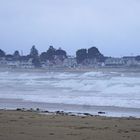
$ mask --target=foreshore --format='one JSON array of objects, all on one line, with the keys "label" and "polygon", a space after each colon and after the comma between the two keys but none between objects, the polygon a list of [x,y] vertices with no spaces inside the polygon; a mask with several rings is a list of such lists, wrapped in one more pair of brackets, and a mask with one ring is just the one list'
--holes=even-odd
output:
[{"label": "foreshore", "polygon": [[[21,109],[25,108],[26,110],[30,110],[32,108],[33,110],[37,110],[35,109],[39,108],[39,110],[43,112],[47,111],[50,112],[63,111],[67,113],[72,112],[70,113],[77,114],[81,114],[87,113],[93,115],[98,115],[110,117],[133,117],[140,118],[140,109],[138,108],[127,108],[123,107],[107,106],[95,106],[81,105],[67,104],[53,103],[49,103],[37,102],[27,101],[19,99],[1,99],[0,97],[0,109],[16,110],[17,108]],[[104,113],[99,113],[99,112],[103,112]]]},{"label": "foreshore", "polygon": [[139,140],[140,136],[140,119],[132,118],[133,117],[125,118],[120,118],[92,116],[78,116],[65,114],[58,112],[55,114],[41,114],[35,111],[30,111],[32,110],[27,111],[21,110],[12,111],[4,110],[0,110],[0,140],[19,140],[17,139],[24,140],[78,140],[129,140],[127,139],[134,140]]}]

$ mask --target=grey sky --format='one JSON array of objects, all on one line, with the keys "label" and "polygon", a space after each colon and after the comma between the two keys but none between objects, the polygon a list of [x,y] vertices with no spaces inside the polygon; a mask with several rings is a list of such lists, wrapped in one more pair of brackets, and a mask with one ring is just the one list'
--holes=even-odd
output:
[{"label": "grey sky", "polygon": [[73,55],[78,48],[88,48],[92,46],[97,46],[103,54],[110,56],[117,56],[128,55],[132,54],[135,55],[140,54],[140,0],[0,0],[0,48],[10,53],[17,49],[22,50],[27,54],[34,43],[40,51],[46,51],[49,45],[54,45],[54,47],[61,47],[66,50]]}]

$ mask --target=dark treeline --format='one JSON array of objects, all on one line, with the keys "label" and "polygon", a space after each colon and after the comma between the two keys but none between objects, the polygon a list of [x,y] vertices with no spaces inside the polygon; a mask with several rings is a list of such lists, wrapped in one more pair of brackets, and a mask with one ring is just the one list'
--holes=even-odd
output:
[{"label": "dark treeline", "polygon": [[[49,65],[56,65],[58,61],[57,60],[61,61],[62,63],[65,59],[69,58],[67,52],[61,48],[57,49],[52,46],[49,47],[46,51],[39,54],[39,52],[36,48],[35,45],[33,45],[30,50],[30,53],[26,55],[22,55],[17,49],[13,54],[8,54],[2,50],[0,48],[0,60],[5,59],[3,60],[9,61],[13,61],[28,62],[30,60],[35,67],[41,67],[41,65],[47,62],[49,62]],[[96,47],[92,47],[88,49],[80,49],[76,51],[76,58],[77,64],[82,65],[90,65],[97,64],[97,62],[105,62],[106,59],[112,57],[104,57],[104,56]],[[136,61],[140,61],[140,56],[136,56],[135,59]]]},{"label": "dark treeline", "polygon": [[57,59],[60,59],[62,62],[66,57],[67,59],[67,55],[66,51],[61,49],[62,48],[56,49],[52,46],[50,46],[48,50],[46,52],[42,52],[40,55],[39,53],[35,46],[32,46],[32,47],[29,54],[27,55],[21,55],[17,49],[13,54],[7,54],[2,50],[0,48],[0,58],[4,58],[8,61],[30,61],[28,60],[32,59],[32,63],[33,63],[35,67],[40,67],[42,62],[48,61],[47,60],[52,62],[53,63],[57,56]]},{"label": "dark treeline", "polygon": [[101,54],[99,50],[95,47],[92,47],[88,49],[80,49],[76,51],[76,56],[78,65],[79,64],[87,64],[88,61],[88,65],[90,62],[93,63],[93,61],[102,62],[104,62],[105,58],[103,54]]},{"label": "dark treeline", "polygon": [[[46,63],[44,62],[48,61],[55,65],[56,59],[62,61],[64,61],[67,57],[68,59],[68,55],[66,51],[62,49],[61,48],[57,49],[52,46],[49,47],[46,51],[39,54],[39,53],[35,46],[32,46],[31,50],[30,48],[30,53],[27,55],[23,55],[17,50],[12,54],[7,54],[2,50],[0,48],[0,58],[5,58],[5,60],[10,61],[27,61],[32,60],[33,65],[36,67],[40,67],[42,63]],[[88,65],[88,64],[92,64],[96,62],[104,62],[106,58],[109,58],[104,56],[96,47],[92,47],[88,49],[80,49],[76,51],[76,56],[77,64]],[[140,56],[137,56],[136,59],[138,61],[140,61]]]}]

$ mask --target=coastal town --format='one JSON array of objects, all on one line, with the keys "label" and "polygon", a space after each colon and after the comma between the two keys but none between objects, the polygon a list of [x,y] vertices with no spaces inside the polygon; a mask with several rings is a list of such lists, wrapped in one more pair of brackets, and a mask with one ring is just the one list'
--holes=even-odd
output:
[{"label": "coastal town", "polygon": [[96,47],[92,47],[88,49],[80,49],[76,51],[76,56],[72,56],[68,55],[66,51],[60,48],[58,49],[56,49],[52,46],[50,46],[46,52],[42,52],[40,55],[39,53],[35,46],[32,46],[31,51],[30,49],[30,54],[26,55],[24,55],[18,51],[16,51],[12,54],[7,54],[2,50],[0,48],[0,67],[3,68],[16,68],[27,69],[40,68],[44,69],[55,68],[67,68],[71,69],[82,68],[99,68],[106,67],[110,68],[131,67],[140,67],[140,56],[130,56],[116,57],[112,57],[104,56]]}]

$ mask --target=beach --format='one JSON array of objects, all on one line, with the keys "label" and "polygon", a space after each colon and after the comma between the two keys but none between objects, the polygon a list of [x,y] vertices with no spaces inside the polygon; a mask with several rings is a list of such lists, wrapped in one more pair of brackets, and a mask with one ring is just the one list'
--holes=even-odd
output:
[{"label": "beach", "polygon": [[37,112],[25,111],[11,111],[1,110],[0,113],[0,140],[19,140],[17,139],[24,140],[71,140],[129,140],[127,139],[134,140],[139,140],[140,136],[140,119],[132,118],[133,117],[125,118],[101,117],[97,116],[79,116],[71,115],[73,116],[67,115],[57,114],[38,114]]}]

